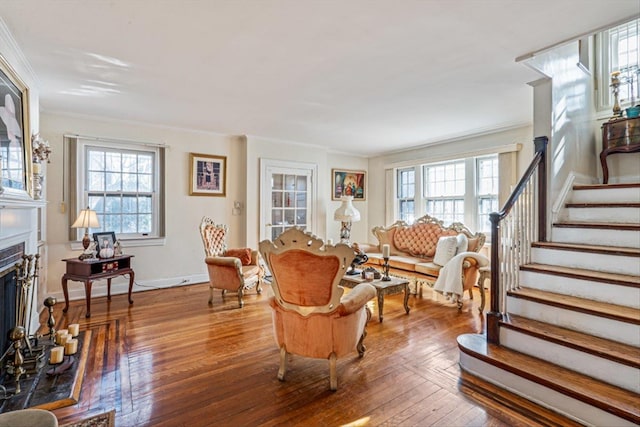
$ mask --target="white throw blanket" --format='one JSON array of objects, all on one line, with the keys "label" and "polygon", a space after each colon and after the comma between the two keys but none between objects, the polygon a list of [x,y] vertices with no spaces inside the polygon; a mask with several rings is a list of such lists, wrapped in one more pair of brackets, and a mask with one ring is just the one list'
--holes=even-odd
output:
[{"label": "white throw blanket", "polygon": [[446,296],[452,296],[456,295],[459,299],[462,295],[463,291],[463,278],[462,274],[463,268],[463,263],[465,258],[473,258],[477,260],[479,268],[489,265],[489,259],[483,255],[475,252],[463,252],[456,255],[440,270],[439,275],[434,285],[434,290],[441,293]]}]

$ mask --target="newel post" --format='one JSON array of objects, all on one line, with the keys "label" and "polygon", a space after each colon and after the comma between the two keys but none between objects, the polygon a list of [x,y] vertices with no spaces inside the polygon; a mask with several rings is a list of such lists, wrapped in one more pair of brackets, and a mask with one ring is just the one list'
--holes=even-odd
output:
[{"label": "newel post", "polygon": [[547,156],[548,138],[544,136],[534,138],[535,153],[541,153],[541,158],[538,167],[538,219],[538,240],[541,242],[546,242],[547,222]]},{"label": "newel post", "polygon": [[494,212],[489,214],[491,225],[491,258],[490,262],[491,266],[490,293],[490,310],[487,314],[487,338],[488,342],[499,344],[499,323],[502,318],[500,310],[500,294],[499,271],[500,267],[499,254],[499,231],[500,213]]}]

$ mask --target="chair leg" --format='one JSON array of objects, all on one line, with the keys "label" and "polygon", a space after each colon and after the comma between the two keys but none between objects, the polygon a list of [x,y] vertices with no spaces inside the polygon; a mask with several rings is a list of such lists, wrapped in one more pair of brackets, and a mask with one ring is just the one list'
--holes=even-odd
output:
[{"label": "chair leg", "polygon": [[263,279],[259,277],[257,282],[256,289],[257,293],[260,294],[262,293],[262,285]]},{"label": "chair leg", "polygon": [[367,317],[367,321],[357,345],[357,349],[360,359],[364,356],[366,350],[366,346],[364,344],[364,340],[367,334],[366,328],[366,324],[367,322],[368,323],[371,318],[371,311],[367,305],[365,305],[365,309]]},{"label": "chair leg", "polygon": [[286,348],[283,344],[280,350],[280,365],[277,377],[280,381],[284,381],[285,377],[286,369],[286,363],[287,355]]},{"label": "chair leg", "polygon": [[212,304],[213,300],[214,288],[210,286],[210,295],[208,303],[211,304]]},{"label": "chair leg", "polygon": [[243,290],[241,287],[238,291],[238,300],[239,306],[241,309],[244,305],[243,298]]},{"label": "chair leg", "polygon": [[330,355],[329,359],[330,375],[330,387],[331,391],[336,391],[337,389],[337,367],[336,369],[337,361],[337,357],[336,355],[333,351]]}]

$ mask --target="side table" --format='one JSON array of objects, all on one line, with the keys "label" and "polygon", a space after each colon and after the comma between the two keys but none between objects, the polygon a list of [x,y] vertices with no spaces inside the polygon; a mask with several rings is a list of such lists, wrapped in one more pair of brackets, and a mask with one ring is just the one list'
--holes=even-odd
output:
[{"label": "side table", "polygon": [[342,279],[340,285],[349,288],[353,288],[359,284],[365,282],[370,284],[375,287],[377,295],[379,321],[383,322],[383,316],[384,296],[387,295],[397,294],[404,291],[404,306],[406,314],[409,314],[410,308],[408,304],[409,295],[408,280],[394,277],[391,277],[391,281],[383,281],[380,279],[369,281],[362,279],[359,275],[353,276],[345,275]]},{"label": "side table", "polygon": [[94,258],[82,260],[76,258],[62,259],[66,264],[66,272],[62,277],[62,285],[65,301],[64,313],[68,312],[69,301],[67,281],[70,280],[83,282],[85,287],[86,305],[87,309],[85,317],[90,318],[90,305],[92,284],[94,280],[107,279],[108,300],[111,300],[111,279],[121,275],[129,275],[129,281],[128,298],[129,304],[133,304],[132,295],[132,291],[135,273],[131,267],[131,259],[134,255],[121,255],[111,258]]}]

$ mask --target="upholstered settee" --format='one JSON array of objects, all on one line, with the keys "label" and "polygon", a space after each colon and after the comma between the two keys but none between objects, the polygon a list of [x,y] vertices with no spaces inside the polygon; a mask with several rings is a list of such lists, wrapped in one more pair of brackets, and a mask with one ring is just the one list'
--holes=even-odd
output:
[{"label": "upholstered settee", "polygon": [[[389,258],[390,274],[410,279],[410,292],[415,293],[421,293],[423,282],[431,286],[436,281],[444,265],[457,254],[468,253],[477,253],[484,245],[486,237],[483,233],[473,233],[461,223],[454,223],[449,226],[445,227],[441,221],[426,214],[410,225],[403,221],[398,221],[387,227],[378,226],[373,228],[372,232],[379,242],[375,244],[359,244],[360,249],[368,255],[368,265],[381,270],[383,263],[383,245],[389,245]],[[468,291],[472,299],[471,290],[477,279],[479,265],[478,258],[470,254],[468,257],[462,256],[463,291]]]}]

